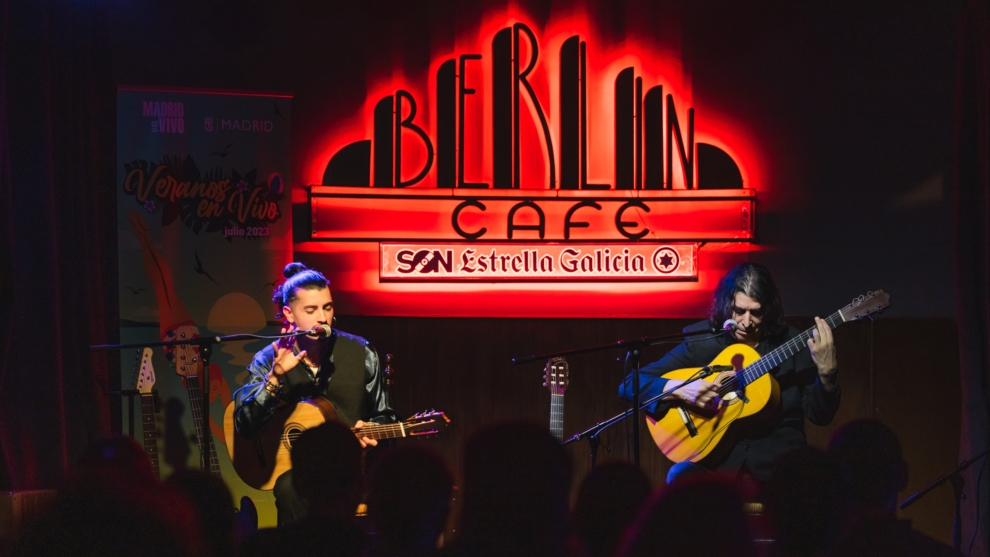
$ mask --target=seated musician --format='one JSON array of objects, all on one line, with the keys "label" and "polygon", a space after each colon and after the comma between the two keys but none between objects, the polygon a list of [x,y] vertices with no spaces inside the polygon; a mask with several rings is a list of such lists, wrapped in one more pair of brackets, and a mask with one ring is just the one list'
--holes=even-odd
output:
[{"label": "seated musician", "polygon": [[[339,420],[359,430],[366,423],[393,423],[398,421],[396,414],[390,407],[377,353],[370,343],[363,338],[334,329],[330,336],[306,335],[271,344],[257,353],[248,368],[251,376],[246,384],[235,393],[235,427],[240,434],[250,438],[266,424],[281,402],[291,403],[307,397],[322,396],[334,404]],[[288,326],[282,332],[305,330],[334,323],[334,307],[328,281],[323,274],[300,263],[290,263],[284,270],[285,284],[275,289],[273,300],[280,308]],[[277,479],[273,488],[280,524],[296,521],[306,514],[306,505],[293,489],[290,469]],[[377,441],[358,434],[362,447],[376,445]]]},{"label": "seated musician", "polygon": [[[765,421],[746,422],[740,437],[722,439],[728,446],[703,461],[704,467],[687,462],[675,464],[668,475],[668,484],[675,476],[710,469],[752,477],[761,482],[768,480],[773,463],[789,450],[807,445],[804,430],[804,417],[817,425],[829,425],[837,410],[840,400],[836,353],[831,329],[825,321],[815,317],[817,328],[807,343],[810,350],[802,350],[770,372],[780,386],[779,408]],[[799,334],[798,330],[785,324],[780,296],[768,270],[760,264],[743,263],[734,267],[717,285],[707,321],[686,327],[685,332],[711,327],[722,329],[724,320],[733,319],[739,327],[732,332],[680,344],[658,361],[640,368],[641,400],[645,401],[684,382],[660,377],[673,370],[706,366],[728,346],[739,342],[752,347],[763,356]],[[713,410],[723,404],[713,382],[701,380],[683,386],[672,393],[672,398],[689,407]],[[630,373],[619,388],[620,397],[628,401],[633,399],[633,379]],[[661,415],[668,410],[669,404],[659,402],[647,411]]]}]

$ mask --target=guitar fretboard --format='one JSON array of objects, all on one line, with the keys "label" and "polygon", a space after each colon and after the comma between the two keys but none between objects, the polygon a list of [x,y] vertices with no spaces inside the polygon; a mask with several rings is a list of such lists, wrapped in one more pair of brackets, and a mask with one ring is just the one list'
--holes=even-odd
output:
[{"label": "guitar fretboard", "polygon": [[190,401],[190,405],[201,455],[206,455],[205,461],[209,474],[220,479],[222,475],[214,445],[212,441],[212,435],[204,420],[203,397],[198,376],[190,375],[185,377],[185,382]]},{"label": "guitar fretboard", "polygon": [[564,405],[564,395],[551,394],[551,407],[550,430],[553,436],[560,441],[563,441],[563,427]]},{"label": "guitar fretboard", "polygon": [[156,478],[160,479],[160,475],[158,449],[157,434],[155,421],[153,393],[141,393],[142,422],[143,440],[144,449],[151,463],[153,473]]},{"label": "guitar fretboard", "polygon": [[441,419],[434,421],[418,421],[416,420],[404,422],[385,424],[366,424],[359,430],[351,428],[361,436],[376,440],[407,437],[412,437],[436,432],[442,424]]},{"label": "guitar fretboard", "polygon": [[[736,374],[739,382],[739,388],[744,388],[802,350],[807,348],[807,342],[812,336],[817,327],[812,327],[789,340],[779,347],[765,355]],[[840,310],[825,319],[826,323],[833,329],[845,322]]]}]

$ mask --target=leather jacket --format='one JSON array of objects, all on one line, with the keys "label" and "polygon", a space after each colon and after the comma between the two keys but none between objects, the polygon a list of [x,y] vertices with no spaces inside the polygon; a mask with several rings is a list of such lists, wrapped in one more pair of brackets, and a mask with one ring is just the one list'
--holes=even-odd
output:
[{"label": "leather jacket", "polygon": [[[283,376],[283,383],[280,395],[276,397],[268,393],[264,387],[268,373],[272,370],[275,354],[274,346],[269,345],[256,354],[248,369],[251,376],[247,383],[235,392],[235,427],[239,433],[249,438],[265,425],[281,402],[294,402],[307,397],[321,396],[329,400],[336,408],[339,420],[352,427],[359,418],[369,423],[394,423],[400,421],[391,407],[377,353],[372,345],[363,338],[335,329],[326,340],[328,348],[315,373],[302,361]],[[293,347],[294,352],[298,353],[298,347]]]}]

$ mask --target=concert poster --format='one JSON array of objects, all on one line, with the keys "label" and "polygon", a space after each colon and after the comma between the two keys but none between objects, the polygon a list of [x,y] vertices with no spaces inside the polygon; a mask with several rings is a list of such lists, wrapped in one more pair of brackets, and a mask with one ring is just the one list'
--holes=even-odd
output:
[{"label": "concert poster", "polygon": [[[290,151],[291,95],[256,94],[122,88],[118,90],[116,187],[118,203],[120,341],[134,343],[246,333],[269,334],[280,331],[271,297],[284,265],[291,260]],[[157,393],[157,411],[154,415],[159,466],[162,480],[181,468],[201,469],[201,449],[195,429],[196,409],[190,406],[190,393],[180,373],[202,375],[200,354],[190,346],[184,349],[152,348],[153,381],[146,374],[138,385],[143,350],[121,351],[121,390],[134,390],[139,386]],[[256,503],[261,527],[276,524],[273,493],[251,489],[236,476],[225,446],[224,413],[235,391],[248,380],[246,367],[266,340],[216,344],[209,363],[209,408],[199,416],[212,441],[219,470],[237,502],[246,494]],[[133,394],[133,438],[141,444],[145,438],[140,397]],[[124,432],[128,431],[128,396],[122,398]],[[208,472],[212,453],[205,449]]]}]

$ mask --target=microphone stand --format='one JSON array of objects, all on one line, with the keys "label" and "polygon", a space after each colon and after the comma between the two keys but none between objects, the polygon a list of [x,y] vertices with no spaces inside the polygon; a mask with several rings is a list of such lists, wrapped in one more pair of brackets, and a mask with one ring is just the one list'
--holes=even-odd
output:
[{"label": "microphone stand", "polygon": [[[953,546],[957,551],[961,551],[961,499],[965,498],[963,491],[964,481],[961,475],[973,462],[990,453],[990,447],[969,459],[959,464],[955,469],[939,478],[933,483],[912,495],[899,504],[899,508],[903,510],[931,491],[948,481],[953,485],[955,504],[955,513],[953,523]],[[979,523],[975,527],[979,529]]]},{"label": "microphone stand", "polygon": [[598,437],[602,431],[618,423],[632,415],[637,415],[636,419],[638,422],[638,412],[667,397],[672,393],[684,386],[705,378],[713,374],[725,371],[732,371],[732,366],[709,365],[700,369],[697,375],[677,386],[651,398],[641,404],[596,424],[590,428],[575,435],[562,444],[566,445],[584,438],[588,438],[591,451],[592,468],[596,466],[597,450],[600,441]]},{"label": "microphone stand", "polygon": [[[591,450],[592,468],[595,465],[599,441],[597,435],[600,431],[629,416],[633,415],[633,446],[634,462],[638,467],[640,463],[640,428],[639,411],[661,397],[655,397],[645,404],[641,404],[640,366],[639,361],[641,348],[678,339],[705,334],[718,335],[723,333],[710,328],[690,332],[618,341],[608,344],[561,351],[552,353],[515,358],[510,359],[512,364],[516,365],[563,356],[602,351],[623,347],[627,351],[625,361],[624,372],[632,365],[633,383],[633,408],[618,417],[607,420],[608,424],[600,428],[596,426],[577,435],[563,444],[565,445],[584,437],[588,438]],[[660,396],[668,395],[668,391]],[[597,428],[596,432],[590,433]]]},{"label": "microphone stand", "polygon": [[[109,344],[91,345],[90,350],[119,350],[133,348],[158,347],[172,347],[190,344],[198,347],[202,369],[201,389],[203,397],[203,408],[209,408],[210,375],[209,366],[214,344],[218,343],[264,339],[267,340],[297,337],[312,334],[318,334],[324,331],[320,326],[312,329],[274,335],[238,334],[222,336],[203,336],[171,340],[122,344]],[[205,472],[206,468],[205,462],[206,456],[201,453],[201,467]],[[133,430],[133,422],[129,425]],[[126,395],[126,391],[121,391],[121,393]]]}]

